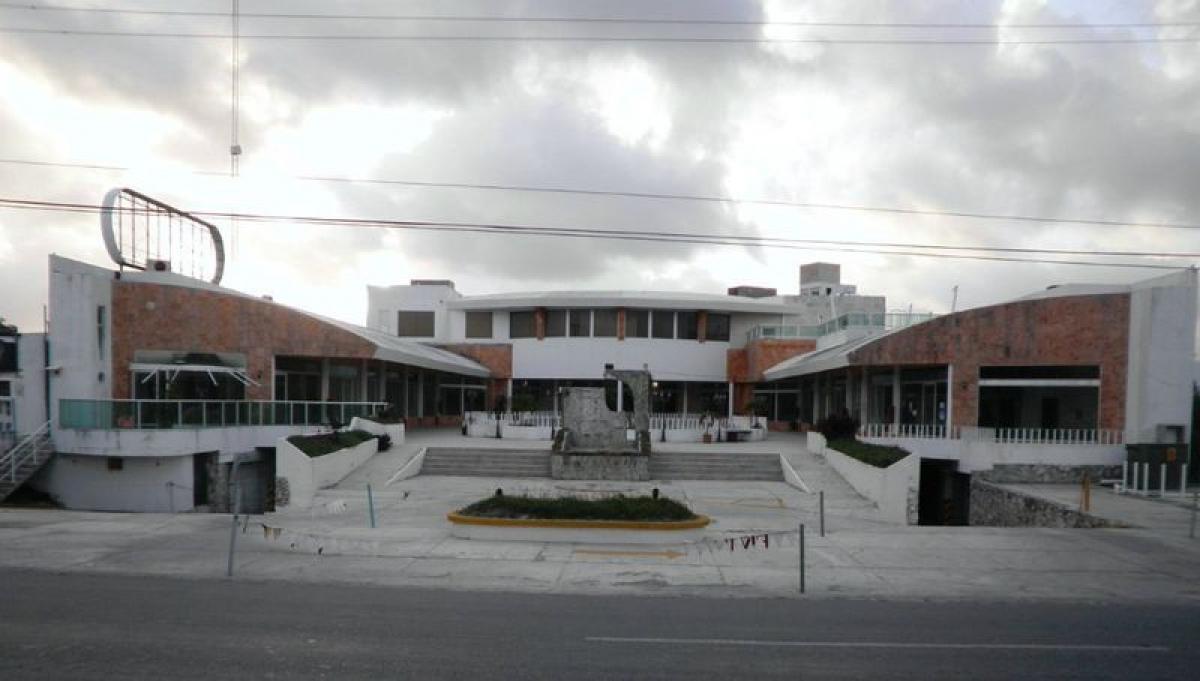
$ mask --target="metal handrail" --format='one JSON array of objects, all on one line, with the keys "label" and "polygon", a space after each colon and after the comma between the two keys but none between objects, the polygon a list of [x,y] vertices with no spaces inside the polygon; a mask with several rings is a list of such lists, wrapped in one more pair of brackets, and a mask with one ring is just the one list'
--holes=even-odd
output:
[{"label": "metal handrail", "polygon": [[50,442],[50,421],[46,421],[34,431],[28,435],[2,455],[0,455],[0,477],[8,477],[13,483],[17,482],[16,472],[28,459],[32,458],[34,463],[38,462],[39,455],[43,453],[43,446]]},{"label": "metal handrail", "polygon": [[225,400],[107,400],[59,399],[59,427],[66,429],[101,430],[185,428],[213,428],[247,426],[292,425],[322,425],[334,420],[343,423],[356,416],[369,416],[387,408],[386,402],[269,401]]}]

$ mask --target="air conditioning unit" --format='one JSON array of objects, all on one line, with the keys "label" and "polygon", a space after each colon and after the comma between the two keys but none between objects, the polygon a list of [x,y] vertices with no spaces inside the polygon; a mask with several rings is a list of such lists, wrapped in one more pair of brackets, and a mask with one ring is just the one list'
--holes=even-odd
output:
[{"label": "air conditioning unit", "polygon": [[154,259],[147,260],[147,271],[158,272],[170,272],[172,269],[170,260]]}]

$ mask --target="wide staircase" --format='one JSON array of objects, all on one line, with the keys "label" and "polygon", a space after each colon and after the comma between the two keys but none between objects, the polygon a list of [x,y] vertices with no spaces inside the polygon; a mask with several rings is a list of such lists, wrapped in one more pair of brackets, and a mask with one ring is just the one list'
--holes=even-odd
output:
[{"label": "wide staircase", "polygon": [[714,480],[737,481],[783,481],[783,472],[778,454],[699,452],[655,453],[650,456],[650,472],[653,480]]},{"label": "wide staircase", "polygon": [[549,452],[544,450],[494,449],[479,449],[444,447],[428,447],[421,469],[421,475],[498,477],[503,478],[526,478],[549,477],[551,473]]},{"label": "wide staircase", "polygon": [[50,422],[48,421],[34,431],[23,438],[0,456],[0,502],[3,501],[40,470],[53,456],[55,451],[50,432]]}]

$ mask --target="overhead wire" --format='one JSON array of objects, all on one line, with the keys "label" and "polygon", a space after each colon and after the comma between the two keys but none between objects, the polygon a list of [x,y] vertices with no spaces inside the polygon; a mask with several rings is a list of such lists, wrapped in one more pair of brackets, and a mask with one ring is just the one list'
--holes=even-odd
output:
[{"label": "overhead wire", "polygon": [[[912,244],[891,244],[830,240],[788,240],[737,235],[717,235],[589,228],[532,226],[494,223],[350,218],[205,211],[187,211],[194,216],[221,219],[238,219],[246,222],[304,224],[320,226],[363,227],[433,231],[638,241],[670,243],[772,248],[808,251],[854,252],[882,255],[958,259],[1025,263],[1158,269],[1181,269],[1188,265],[1126,262],[1108,262],[1054,258],[1022,258],[1000,255],[985,255],[958,251],[1022,253],[1053,252],[1097,256],[1122,255],[1118,252],[1084,251],[1045,251],[1041,249],[1013,249],[997,247]],[[110,209],[94,204],[0,198],[0,208],[95,214]],[[1125,253],[1139,257],[1200,257],[1200,253]],[[955,250],[955,252],[926,252],[912,249],[931,249]]]}]

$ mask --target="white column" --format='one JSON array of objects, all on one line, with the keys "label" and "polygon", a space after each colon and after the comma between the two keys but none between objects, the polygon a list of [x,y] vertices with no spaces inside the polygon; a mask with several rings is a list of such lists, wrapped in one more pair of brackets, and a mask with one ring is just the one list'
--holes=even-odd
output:
[{"label": "white column", "polygon": [[897,366],[893,366],[893,388],[892,392],[893,412],[893,422],[897,434],[899,429],[901,408],[900,403],[900,393],[901,389],[900,376],[900,368]]},{"label": "white column", "polygon": [[321,364],[321,391],[320,393],[322,401],[328,401],[330,393],[329,377],[330,371],[330,362],[328,358],[323,358]]},{"label": "white column", "polygon": [[815,424],[820,420],[820,412],[819,401],[820,397],[819,390],[819,384],[818,375],[811,375],[812,395],[812,423]]},{"label": "white column", "polygon": [[869,397],[870,393],[869,376],[869,369],[864,366],[861,371],[859,402],[859,421],[864,424],[868,422],[869,418]]},{"label": "white column", "polygon": [[363,359],[360,364],[359,397],[359,402],[366,402],[368,399],[368,380],[369,373],[368,368],[369,360]]},{"label": "white column", "polygon": [[616,404],[616,408],[617,412],[623,412],[623,382],[619,380],[617,381]]},{"label": "white column", "polygon": [[418,415],[422,417],[426,416],[425,412],[424,395],[425,395],[424,386],[425,371],[419,369],[417,373],[418,397]]},{"label": "white column", "polygon": [[688,408],[687,399],[688,389],[687,382],[679,382],[682,387],[683,398],[682,403],[682,414],[688,414]]},{"label": "white column", "polygon": [[733,414],[735,383],[730,381],[728,385],[727,404],[727,418],[732,418]]}]

